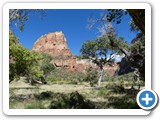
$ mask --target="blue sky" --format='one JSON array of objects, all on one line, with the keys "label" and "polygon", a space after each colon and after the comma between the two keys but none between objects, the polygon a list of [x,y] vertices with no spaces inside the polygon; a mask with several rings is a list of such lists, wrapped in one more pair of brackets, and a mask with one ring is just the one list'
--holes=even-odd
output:
[{"label": "blue sky", "polygon": [[[46,10],[45,17],[42,18],[44,19],[40,19],[37,15],[30,15],[28,21],[25,22],[25,27],[23,32],[20,32],[17,27],[17,29],[13,29],[14,34],[20,38],[20,43],[24,46],[29,49],[32,49],[33,46],[35,41],[41,36],[50,32],[61,31],[64,33],[67,40],[68,46],[72,52],[73,54],[78,55],[83,43],[87,40],[92,40],[101,34],[98,31],[97,27],[94,27],[90,30],[85,27],[90,23],[88,23],[88,19],[91,15],[95,17],[93,18],[97,18],[100,17],[101,10],[67,10],[63,9],[65,10]],[[113,23],[115,29],[118,34],[118,36],[123,36],[127,42],[128,40],[129,44],[134,37],[135,37],[136,33],[130,31],[130,27],[128,23],[131,19],[130,15],[125,15],[127,16],[122,17],[122,23],[117,25]]]}]

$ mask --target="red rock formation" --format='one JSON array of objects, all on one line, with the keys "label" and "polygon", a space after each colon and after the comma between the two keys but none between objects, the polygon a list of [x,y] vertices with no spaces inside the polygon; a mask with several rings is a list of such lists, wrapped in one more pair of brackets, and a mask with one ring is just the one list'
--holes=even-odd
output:
[{"label": "red rock formation", "polygon": [[50,33],[46,35],[40,37],[35,43],[33,47],[33,50],[38,52],[50,54],[53,58],[53,59],[52,63],[57,67],[64,67],[72,69],[74,69],[76,64],[76,61],[73,55],[67,45],[67,43],[66,39],[64,35],[61,31],[58,32]]},{"label": "red rock formation", "polygon": [[[90,67],[91,66],[94,70],[98,70],[99,69],[96,64],[94,64],[87,59],[83,59],[81,60],[76,60],[76,69],[75,70],[83,72],[85,72],[86,68]],[[119,68],[119,64],[118,66],[115,62],[112,66],[110,65],[105,65],[104,68],[104,72],[105,70],[108,74],[108,75],[112,76],[116,74],[116,73]]]},{"label": "red rock formation", "polygon": [[104,72],[105,70],[108,74],[108,75],[112,76],[116,74],[117,74],[117,70],[119,69],[119,65],[115,63],[111,66],[112,65],[105,65],[104,68]]},{"label": "red rock formation", "polygon": [[[81,60],[77,60],[73,55],[72,53],[68,47],[66,39],[64,34],[60,31],[58,32],[50,33],[46,35],[40,37],[35,43],[33,47],[33,50],[41,53],[45,53],[50,54],[53,58],[54,59],[50,62],[53,63],[57,68],[61,68],[63,67],[68,69],[69,70],[76,71],[85,72],[86,68],[90,66],[91,66],[95,69],[98,69],[98,67],[94,64],[90,62],[86,59]],[[103,68],[108,72],[109,75],[114,75],[116,70],[118,69],[118,64],[117,66],[115,65],[112,67],[107,65]]]}]

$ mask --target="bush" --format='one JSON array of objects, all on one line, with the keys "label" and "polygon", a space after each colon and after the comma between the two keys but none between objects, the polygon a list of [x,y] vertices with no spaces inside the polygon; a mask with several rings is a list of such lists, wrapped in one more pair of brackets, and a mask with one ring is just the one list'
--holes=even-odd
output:
[{"label": "bush", "polygon": [[50,108],[53,109],[94,109],[95,107],[93,103],[91,101],[87,100],[80,94],[76,91],[77,92],[73,92],[67,95],[61,94],[55,94],[55,95],[51,103]]},{"label": "bush", "polygon": [[114,76],[114,77],[109,75],[108,73],[104,71],[103,80],[104,81],[108,81],[108,82],[110,81],[114,81],[116,76]]},{"label": "bush", "polygon": [[110,85],[106,87],[110,88],[108,87],[113,86],[111,84],[114,83],[113,85],[117,86],[127,88],[132,88],[132,86],[136,88],[137,87],[138,87],[140,83],[140,86],[145,86],[145,84],[144,80],[140,80],[140,82],[134,80],[134,73],[129,73],[127,74],[122,75],[118,76],[107,77],[109,78],[106,77],[105,80],[109,82],[108,85],[109,83]]},{"label": "bush", "polygon": [[37,94],[34,95],[37,99],[42,100],[48,99],[53,97],[53,93],[49,91],[45,91],[47,92],[43,92],[37,95]]},{"label": "bush", "polygon": [[90,82],[90,86],[92,86],[93,87],[96,83],[97,85],[98,79],[98,72],[91,67],[90,67],[86,69],[87,73],[85,78],[84,81]]},{"label": "bush", "polygon": [[110,94],[109,93],[108,89],[104,88],[100,88],[98,91],[98,96],[102,97],[106,97]]},{"label": "bush", "polygon": [[46,79],[47,82],[52,83],[53,83],[58,80],[54,72],[52,72]]},{"label": "bush", "polygon": [[71,73],[68,77],[68,80],[71,80],[71,83],[74,84],[79,84],[83,82],[86,77],[86,75],[84,73],[80,72],[75,72]]},{"label": "bush", "polygon": [[78,71],[74,72],[62,69],[54,69],[51,73],[46,79],[48,82],[53,83],[57,83],[61,84],[65,83],[70,84],[78,84],[82,82],[85,78],[86,76],[85,74],[81,72],[76,72]]},{"label": "bush", "polygon": [[42,101],[40,101],[36,100],[36,101],[31,103],[27,105],[26,105],[25,109],[45,109],[45,107],[43,105]]},{"label": "bush", "polygon": [[42,54],[43,58],[41,62],[40,60],[39,66],[40,64],[40,68],[43,72],[45,76],[49,75],[55,68],[53,64],[51,62],[53,58],[49,55],[44,53]]}]

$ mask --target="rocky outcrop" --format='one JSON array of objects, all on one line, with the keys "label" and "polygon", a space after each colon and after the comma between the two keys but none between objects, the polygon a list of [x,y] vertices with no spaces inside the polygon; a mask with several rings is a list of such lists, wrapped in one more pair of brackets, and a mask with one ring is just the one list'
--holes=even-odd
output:
[{"label": "rocky outcrop", "polygon": [[[88,67],[91,67],[95,70],[99,70],[99,69],[96,64],[93,64],[90,60],[86,59],[82,59],[80,60],[76,60],[76,69],[75,70],[83,72],[85,72]],[[104,71],[106,71],[108,75],[113,76],[113,75],[117,75],[117,72],[119,68],[119,65],[116,63],[115,63],[111,65],[105,65],[104,67]]]},{"label": "rocky outcrop", "polygon": [[76,60],[68,47],[66,39],[63,33],[61,32],[63,31],[59,31],[57,32],[51,33],[41,36],[35,43],[33,47],[33,50],[38,52],[45,53],[46,53],[52,56],[53,58],[52,62],[55,66],[56,67],[63,67],[71,69],[74,69],[76,64]]},{"label": "rocky outcrop", "polygon": [[129,72],[133,72],[133,69],[132,69],[130,64],[127,58],[125,57],[123,58],[122,59],[120,64],[120,68],[118,72],[118,75],[121,75],[129,73]]},{"label": "rocky outcrop", "polygon": [[[90,66],[95,69],[98,69],[98,67],[90,61],[87,59],[82,59],[80,60],[76,59],[68,47],[65,35],[61,32],[63,31],[59,31],[57,32],[51,33],[41,36],[35,43],[32,50],[42,53],[46,53],[52,56],[53,58],[54,59],[50,62],[53,63],[55,67],[60,68],[67,68],[69,70],[76,71],[85,72],[86,68]],[[118,65],[110,66],[107,65],[103,68],[109,73],[107,74],[111,75],[111,76],[115,74],[116,70],[118,69]]]},{"label": "rocky outcrop", "polygon": [[105,65],[104,67],[104,71],[106,71],[108,75],[113,76],[119,74],[117,73],[119,69],[119,65],[116,63],[115,63],[111,65]]}]

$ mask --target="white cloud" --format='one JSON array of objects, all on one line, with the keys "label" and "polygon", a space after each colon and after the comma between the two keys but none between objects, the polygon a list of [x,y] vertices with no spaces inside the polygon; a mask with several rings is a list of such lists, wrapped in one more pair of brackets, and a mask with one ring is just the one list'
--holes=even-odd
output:
[{"label": "white cloud", "polygon": [[122,58],[126,56],[124,54],[120,55],[114,54],[111,56],[113,58],[115,62],[121,62]]}]

